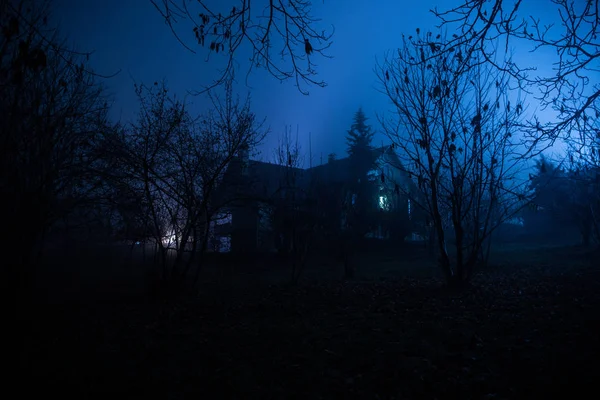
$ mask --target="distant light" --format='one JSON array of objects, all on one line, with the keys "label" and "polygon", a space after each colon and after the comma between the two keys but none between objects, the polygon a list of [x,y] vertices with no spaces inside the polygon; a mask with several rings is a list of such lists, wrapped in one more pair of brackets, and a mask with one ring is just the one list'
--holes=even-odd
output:
[{"label": "distant light", "polygon": [[164,245],[168,247],[176,244],[176,236],[174,230],[171,229],[169,234],[165,236],[162,240],[163,244]]}]

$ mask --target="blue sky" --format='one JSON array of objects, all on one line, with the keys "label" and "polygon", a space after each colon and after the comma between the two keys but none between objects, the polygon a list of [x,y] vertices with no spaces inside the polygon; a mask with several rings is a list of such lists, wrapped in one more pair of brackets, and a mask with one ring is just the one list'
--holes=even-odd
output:
[{"label": "blue sky", "polygon": [[[309,96],[302,95],[291,82],[280,83],[262,70],[255,70],[250,79],[253,110],[261,118],[266,117],[272,132],[262,147],[264,157],[269,157],[277,143],[277,135],[282,133],[286,124],[299,129],[303,151],[308,152],[308,135],[311,131],[313,164],[319,164],[321,155],[325,161],[329,152],[345,155],[345,134],[352,121],[353,113],[362,106],[375,130],[381,131],[375,115],[389,109],[388,100],[376,90],[377,84],[374,68],[377,58],[382,59],[386,51],[398,47],[401,34],[413,34],[418,26],[423,30],[433,29],[437,22],[429,10],[436,6],[441,10],[458,3],[454,0],[417,1],[375,0],[316,0],[313,5],[314,15],[323,19],[321,29],[336,26],[333,44],[328,53],[334,58],[317,60],[319,76],[329,84],[326,88],[311,87]],[[215,59],[205,63],[206,54],[200,47],[197,54],[189,53],[174,37],[149,0],[55,0],[55,19],[59,21],[63,32],[82,50],[92,50],[91,64],[98,73],[108,75],[122,71],[104,82],[115,99],[113,118],[127,121],[136,116],[137,104],[133,90],[133,79],[147,84],[165,78],[173,92],[184,97],[187,90],[195,90],[210,82],[220,64]],[[530,0],[525,3],[537,15],[542,16],[548,6],[549,0]],[[201,97],[187,97],[198,111],[206,108],[206,100]],[[548,68],[548,62],[542,53],[534,58],[541,68]],[[528,62],[534,59],[522,50],[518,55]],[[225,10],[229,10],[233,2],[221,0]],[[242,78],[239,90],[242,94],[248,90]],[[188,29],[191,37],[191,28],[182,25],[182,34]],[[386,138],[380,134],[376,139],[377,144]],[[241,61],[248,55],[240,54]]]}]

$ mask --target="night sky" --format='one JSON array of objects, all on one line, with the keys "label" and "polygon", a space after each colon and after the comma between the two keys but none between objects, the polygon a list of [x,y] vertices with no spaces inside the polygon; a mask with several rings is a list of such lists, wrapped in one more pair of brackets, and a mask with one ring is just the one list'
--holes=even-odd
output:
[{"label": "night sky", "polygon": [[[335,28],[334,44],[328,51],[333,59],[317,58],[319,76],[329,84],[326,88],[310,87],[310,96],[303,96],[294,86],[292,81],[281,83],[262,70],[255,70],[249,81],[254,112],[261,118],[266,117],[271,133],[262,147],[262,159],[270,158],[277,139],[286,124],[299,129],[302,149],[308,154],[308,135],[312,133],[313,165],[320,163],[321,154],[325,162],[330,151],[345,156],[346,147],[344,137],[352,121],[353,113],[362,106],[375,130],[381,131],[375,114],[389,110],[388,100],[376,90],[378,85],[374,70],[376,59],[381,60],[387,51],[399,46],[401,34],[412,35],[418,26],[422,30],[435,29],[436,20],[429,10],[435,7],[445,9],[457,4],[457,0],[413,1],[385,0],[372,1],[362,0],[316,0],[313,5],[313,14],[323,20],[317,30]],[[103,81],[115,99],[112,117],[116,120],[128,121],[135,117],[138,105],[133,90],[133,80],[149,84],[164,78],[173,92],[184,97],[187,90],[196,90],[210,82],[220,64],[217,58],[205,63],[207,51],[194,44],[190,24],[180,24],[179,32],[198,53],[192,54],[179,43],[152,4],[146,0],[55,0],[55,17],[60,23],[61,29],[79,49],[95,51],[90,60],[96,72],[106,75],[121,73]],[[547,70],[551,59],[542,52],[533,57],[524,49],[515,49],[517,59]],[[524,9],[542,18],[549,18],[544,13],[550,0],[527,0]],[[202,97],[188,96],[195,110],[201,111],[206,108],[206,100]],[[243,95],[248,89],[245,85],[244,74],[238,74],[240,83],[238,89]],[[375,137],[375,145],[387,140],[381,133]],[[238,58],[242,65],[249,53],[241,53]],[[228,11],[234,3],[221,0]],[[535,111],[535,104],[531,104],[530,111]]]}]

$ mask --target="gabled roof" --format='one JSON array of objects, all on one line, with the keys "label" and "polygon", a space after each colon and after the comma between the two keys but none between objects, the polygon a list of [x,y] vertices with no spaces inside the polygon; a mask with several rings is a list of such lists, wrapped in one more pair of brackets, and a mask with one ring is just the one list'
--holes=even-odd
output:
[{"label": "gabled roof", "polygon": [[[352,165],[352,161],[349,156],[344,158],[332,160],[326,163],[308,169],[312,176],[330,182],[345,182],[351,179]],[[396,167],[401,168],[400,162],[397,158],[397,155],[394,153],[393,146],[387,145],[372,149],[373,158],[377,160],[381,156],[388,154],[397,159],[397,165],[393,165]]]},{"label": "gabled roof", "polygon": [[306,170],[299,168],[282,165],[266,162],[251,160],[248,164],[248,179],[255,186],[255,190],[265,195],[271,195],[291,180],[294,179],[295,185],[302,187],[308,184],[308,176]]},{"label": "gabled roof", "polygon": [[245,173],[242,173],[242,160],[236,157],[229,165],[219,186],[218,195],[220,199],[222,199],[249,198],[257,200],[265,200],[271,198],[277,191],[286,186],[287,182],[294,178],[294,186],[303,187],[308,184],[308,175],[306,170],[298,168],[266,162],[254,160],[247,161],[247,167]]},{"label": "gabled roof", "polygon": [[[295,180],[293,186],[299,188],[308,188],[311,183],[318,182],[328,184],[338,184],[345,183],[351,180],[352,166],[350,157],[340,158],[311,168],[304,169],[255,160],[248,161],[246,174],[241,175],[241,158],[236,158],[231,162],[219,187],[224,188],[218,192],[227,192],[226,197],[242,197],[258,199],[267,199],[272,197],[277,191],[286,186],[286,181],[292,176]],[[393,159],[392,166],[403,169],[392,145],[378,147],[372,150],[375,160],[384,155],[390,155]]]}]

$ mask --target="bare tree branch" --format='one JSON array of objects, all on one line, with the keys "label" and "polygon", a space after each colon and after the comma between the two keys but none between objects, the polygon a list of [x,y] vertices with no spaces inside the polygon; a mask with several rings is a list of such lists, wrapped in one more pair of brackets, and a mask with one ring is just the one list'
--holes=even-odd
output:
[{"label": "bare tree branch", "polygon": [[316,26],[321,21],[312,16],[312,2],[308,0],[264,0],[267,4],[260,9],[250,0],[238,0],[231,9],[224,10],[208,6],[206,1],[198,0],[191,9],[185,0],[150,0],[154,6],[165,20],[179,42],[187,49],[195,53],[191,45],[177,33],[176,26],[184,21],[192,25],[191,33],[196,44],[208,49],[207,61],[212,57],[217,57],[219,53],[224,54],[224,65],[218,78],[204,88],[201,93],[224,83],[236,66],[236,56],[242,50],[242,46],[248,46],[251,52],[248,76],[254,68],[264,68],[276,79],[282,81],[293,79],[298,90],[304,94],[308,94],[307,86],[314,85],[321,87],[327,86],[325,82],[316,78],[317,74],[313,57],[317,54],[327,58],[326,50],[331,46],[333,32],[318,31]]},{"label": "bare tree branch", "polygon": [[[539,140],[548,140],[552,145],[558,137],[570,138],[577,130],[582,119],[599,118],[595,113],[600,99],[600,42],[598,38],[600,16],[598,0],[588,0],[577,2],[565,0],[551,0],[550,6],[555,12],[554,16],[559,26],[553,20],[546,23],[532,15],[524,15],[522,9],[523,0],[495,0],[488,2],[477,0],[466,0],[461,4],[445,11],[431,10],[441,20],[440,26],[459,32],[435,56],[441,56],[451,51],[456,46],[465,46],[484,57],[487,62],[515,78],[520,87],[536,94],[542,110],[548,108],[557,113],[557,121],[542,124],[535,118],[526,125],[531,137]],[[522,66],[511,60],[508,64],[498,65],[493,59],[493,50],[500,39],[505,43],[505,53],[508,53],[510,44],[530,44],[532,53],[543,49],[554,50],[556,57],[553,67],[554,75],[532,75],[536,68]]]},{"label": "bare tree branch", "polygon": [[[211,90],[208,95],[213,107],[196,119],[191,116],[183,103],[170,96],[165,84],[156,83],[152,86],[136,85],[136,93],[140,101],[140,112],[138,120],[129,127],[109,137],[111,151],[117,163],[104,175],[138,201],[138,220],[129,218],[134,224],[142,226],[144,232],[149,233],[158,249],[162,274],[161,282],[171,289],[178,289],[194,265],[199,272],[201,257],[207,248],[213,219],[225,204],[215,194],[223,179],[226,170],[242,147],[254,147],[263,139],[265,134],[250,109],[249,99],[242,103],[233,96],[232,79],[225,83],[223,97]],[[168,261],[167,254],[174,254],[172,261]]]},{"label": "bare tree branch", "polygon": [[[417,39],[405,38],[397,53],[389,55],[376,69],[382,89],[393,105],[395,116],[381,119],[385,132],[398,150],[404,170],[416,180],[421,196],[406,191],[411,200],[427,213],[436,235],[440,264],[450,283],[462,283],[470,278],[477,263],[482,262],[483,244],[497,226],[511,216],[526,199],[524,195],[526,182],[518,177],[522,157],[517,146],[518,142],[514,136],[519,126],[519,109],[509,107],[509,74],[495,71],[474,55],[467,69],[463,56],[435,57],[439,45],[429,46],[428,41],[432,33],[419,34]],[[455,54],[467,54],[467,47],[455,45]],[[448,251],[448,236],[454,237],[453,252]],[[443,45],[445,39],[441,33],[436,39]]]},{"label": "bare tree branch", "polygon": [[[100,78],[110,78],[116,76],[120,70],[108,75],[102,74],[92,70],[86,63],[76,62],[84,59],[88,61],[93,52],[82,52],[70,47],[66,46],[64,42],[56,41],[60,30],[56,27],[48,27],[48,19],[51,9],[51,0],[38,1],[30,0],[20,0],[17,2],[10,0],[0,0],[0,12],[10,18],[2,23],[2,29],[4,35],[10,34],[10,39],[25,38],[24,33],[27,32],[31,35],[35,35],[44,48],[46,57],[58,57],[70,68],[75,72],[82,72]],[[3,52],[6,48],[4,45],[0,50],[0,57],[3,57]],[[19,30],[13,33],[12,28],[22,26]]]}]

